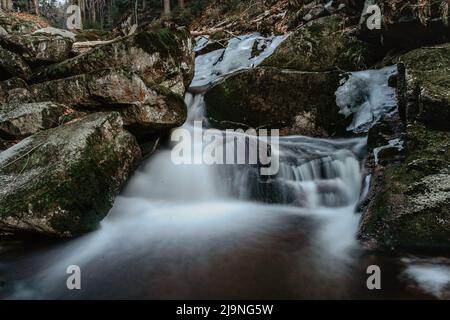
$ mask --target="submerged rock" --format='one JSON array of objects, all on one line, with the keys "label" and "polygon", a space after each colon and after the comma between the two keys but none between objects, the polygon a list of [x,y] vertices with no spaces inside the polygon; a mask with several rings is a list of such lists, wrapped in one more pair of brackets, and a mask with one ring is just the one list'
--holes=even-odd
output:
[{"label": "submerged rock", "polygon": [[49,102],[43,102],[39,103],[11,104],[0,105],[0,136],[19,139],[33,134],[39,131],[55,127],[65,122],[70,118],[70,114],[74,112],[66,106]]},{"label": "submerged rock", "polygon": [[345,19],[338,15],[334,15],[321,18],[310,22],[298,29],[287,38],[276,50],[274,54],[261,64],[267,66],[304,71],[330,71],[337,70],[354,71],[367,69],[375,63],[378,54],[374,47],[357,39],[345,27]]},{"label": "submerged rock", "polygon": [[205,100],[207,111],[207,115],[217,122],[222,122],[222,127],[232,126],[233,127],[239,126],[281,128],[283,134],[300,134],[314,136],[329,136],[345,133],[345,124],[343,116],[339,115],[339,110],[335,103],[334,92],[339,85],[340,77],[339,72],[305,72],[282,70],[274,68],[257,68],[238,73],[229,77],[224,81],[213,88],[205,94]]},{"label": "submerged rock", "polygon": [[141,152],[134,137],[123,129],[121,117],[116,113],[95,113],[87,116],[75,122],[35,134],[12,147],[0,153],[0,183],[2,187],[0,191],[0,230],[19,232],[34,232],[59,237],[72,237],[94,229],[111,208],[116,195],[138,163],[141,156]]}]

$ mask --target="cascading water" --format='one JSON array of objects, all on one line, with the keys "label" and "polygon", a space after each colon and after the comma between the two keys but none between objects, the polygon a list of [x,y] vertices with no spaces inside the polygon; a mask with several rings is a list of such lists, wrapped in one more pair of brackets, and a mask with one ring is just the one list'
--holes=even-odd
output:
[{"label": "cascading water", "polygon": [[[256,165],[175,165],[171,158],[172,145],[158,151],[135,174],[97,231],[65,244],[59,244],[33,254],[23,256],[13,263],[0,264],[0,271],[10,278],[4,297],[11,298],[262,298],[346,298],[364,295],[366,273],[357,263],[360,253],[355,238],[359,217],[355,212],[364,189],[363,161],[365,156],[366,138],[335,140],[290,136],[280,138],[278,152],[280,166],[278,174],[268,177],[261,176]],[[268,56],[284,38],[280,37],[266,39],[254,34],[232,40],[227,48],[198,57],[196,63],[197,72],[192,86],[194,94],[187,93],[188,119],[182,128],[194,133],[198,129],[206,142],[210,140],[202,128],[195,128],[194,121],[205,121],[202,90],[231,72],[255,66]],[[77,264],[82,270],[82,291],[69,291],[66,287],[66,267]],[[225,138],[247,139],[246,134],[228,133]],[[250,56],[255,43],[261,53],[256,57]]]}]

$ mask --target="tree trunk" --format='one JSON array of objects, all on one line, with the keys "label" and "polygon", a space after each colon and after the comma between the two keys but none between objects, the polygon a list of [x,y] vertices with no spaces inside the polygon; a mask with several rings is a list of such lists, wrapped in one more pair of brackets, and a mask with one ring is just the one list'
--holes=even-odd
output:
[{"label": "tree trunk", "polygon": [[39,15],[40,14],[39,9],[39,0],[34,0],[34,4],[35,10],[36,15]]},{"label": "tree trunk", "polygon": [[184,0],[178,0],[178,4],[181,9],[183,9],[185,6]]},{"label": "tree trunk", "polygon": [[171,0],[164,0],[164,8],[163,15],[167,16],[171,14],[170,1]]}]

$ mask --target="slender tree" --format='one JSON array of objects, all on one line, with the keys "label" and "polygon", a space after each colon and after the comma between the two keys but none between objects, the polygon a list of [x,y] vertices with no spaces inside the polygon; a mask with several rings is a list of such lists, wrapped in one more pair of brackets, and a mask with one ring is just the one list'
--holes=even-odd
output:
[{"label": "slender tree", "polygon": [[39,0],[34,0],[34,7],[36,15],[40,15],[39,6]]},{"label": "slender tree", "polygon": [[171,14],[170,0],[164,0],[164,6],[163,15],[167,16]]}]

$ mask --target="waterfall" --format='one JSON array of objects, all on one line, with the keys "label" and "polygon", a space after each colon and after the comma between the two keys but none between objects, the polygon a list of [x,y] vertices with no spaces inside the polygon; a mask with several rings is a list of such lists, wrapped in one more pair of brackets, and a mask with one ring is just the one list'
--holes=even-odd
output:
[{"label": "waterfall", "polygon": [[[258,166],[243,164],[238,165],[174,164],[171,157],[173,143],[157,151],[134,175],[97,231],[29,258],[26,262],[36,270],[16,282],[11,294],[11,298],[113,298],[117,297],[136,298],[245,298],[272,297],[277,291],[287,296],[321,298],[346,296],[349,284],[343,282],[356,259],[358,247],[355,236],[359,219],[356,209],[367,183],[363,172],[366,138],[338,139],[319,139],[302,136],[280,137],[276,152],[279,162],[279,172],[270,176],[261,176]],[[196,57],[196,75],[186,99],[189,117],[181,129],[202,135],[209,127],[205,117],[203,93],[211,85],[233,72],[258,65],[283,41],[284,37],[263,38],[258,33],[230,40],[228,47]],[[84,288],[81,292],[66,291],[65,287],[66,269],[68,265],[79,265],[82,271]],[[261,139],[238,133],[221,132],[224,139],[240,140]],[[209,40],[201,39],[197,49],[203,49]],[[299,290],[306,281],[310,291]],[[197,120],[205,125],[199,129],[194,125]],[[253,57],[251,53],[255,47],[260,54]],[[207,134],[202,139],[210,140]],[[194,153],[203,151],[194,149]]]}]

